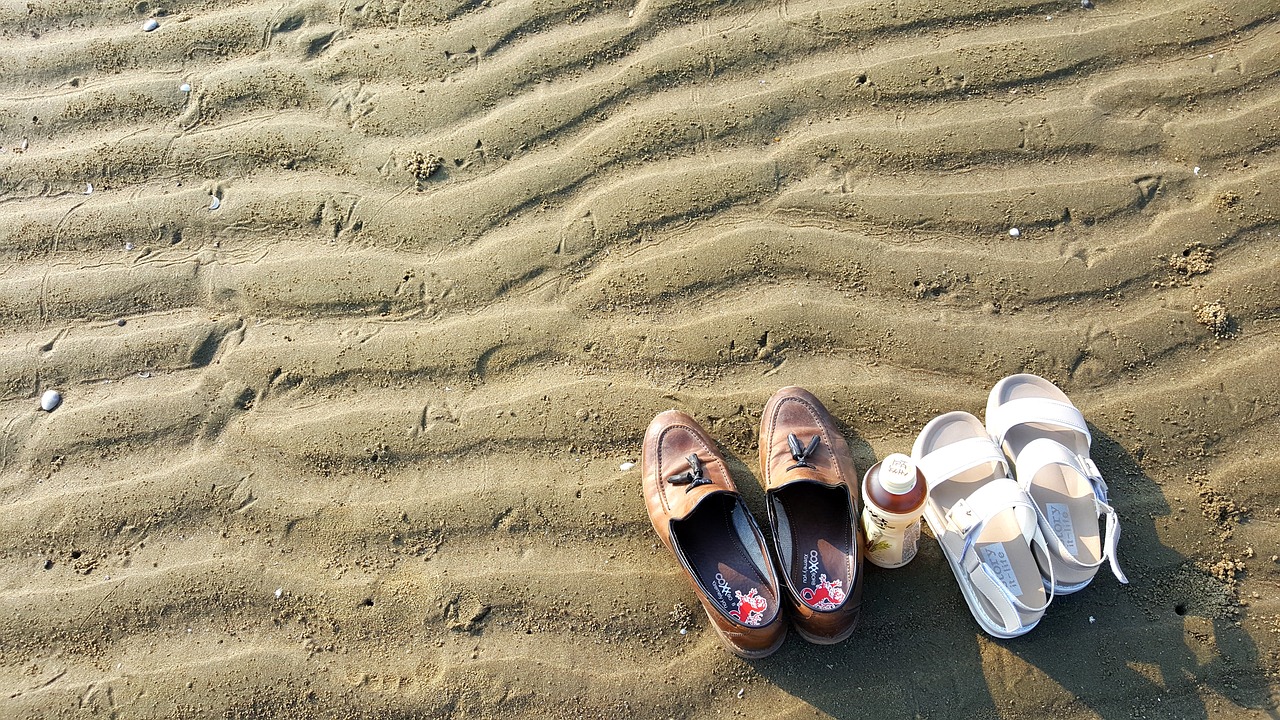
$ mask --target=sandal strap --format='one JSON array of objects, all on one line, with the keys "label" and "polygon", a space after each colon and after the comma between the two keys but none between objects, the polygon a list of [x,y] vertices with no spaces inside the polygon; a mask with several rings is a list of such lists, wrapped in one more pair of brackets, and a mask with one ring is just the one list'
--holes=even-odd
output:
[{"label": "sandal strap", "polygon": [[[966,498],[958,500],[946,514],[947,521],[966,539],[979,534],[972,531],[980,527],[1004,510],[1016,507],[1025,507],[1034,515],[1035,506],[1022,488],[1012,478],[1004,477],[990,480],[977,489]],[[1023,528],[1024,536],[1029,537],[1032,526]]]},{"label": "sandal strap", "polygon": [[1128,579],[1118,564],[1118,546],[1120,527],[1118,515],[1112,506],[1107,503],[1107,485],[1096,465],[1089,457],[1078,455],[1056,441],[1045,438],[1041,438],[1028,443],[1021,453],[1017,464],[1018,484],[1029,492],[1030,485],[1036,474],[1047,465],[1056,464],[1069,468],[1089,481],[1098,518],[1105,517],[1105,534],[1101,556],[1096,562],[1086,563],[1079,560],[1070,552],[1040,508],[1036,507],[1040,525],[1049,539],[1048,548],[1067,565],[1076,569],[1085,570],[1099,567],[1105,562],[1109,562],[1112,572],[1121,583],[1128,584]]},{"label": "sandal strap", "polygon": [[1090,482],[1095,494],[1095,504],[1100,517],[1105,517],[1105,536],[1103,556],[1109,560],[1110,570],[1123,585],[1129,582],[1118,561],[1118,546],[1121,530],[1118,514],[1113,506],[1109,504],[1108,486],[1092,458],[1078,456],[1085,471],[1085,475]]},{"label": "sandal strap", "polygon": [[[1034,503],[1025,491],[1011,477],[1008,463],[1003,453],[990,437],[971,437],[943,446],[916,460],[916,466],[924,473],[930,493],[939,485],[968,470],[990,464],[1000,475],[984,483],[968,496],[957,501],[944,512],[942,532],[946,534],[956,534],[963,538],[963,548],[955,560],[957,577],[966,580],[973,591],[982,595],[999,616],[997,621],[1011,636],[1025,627],[1018,610],[1030,613],[1042,613],[1054,596],[1051,586],[1045,606],[1029,606],[1018,598],[988,562],[984,561],[973,548],[987,523],[1002,512],[1009,511],[1016,513],[1023,540],[1047,548],[1038,520]],[[971,605],[977,613],[979,606]]]},{"label": "sandal strap", "polygon": [[[1048,567],[1050,578],[1045,604],[1038,606],[1031,606],[1019,600],[986,562],[980,562],[969,574],[969,579],[973,584],[990,602],[999,614],[1006,632],[1013,632],[1022,626],[1022,620],[1018,612],[1020,610],[1031,613],[1040,613],[1047,609],[1055,597],[1055,580],[1051,563]],[[1038,539],[1036,543],[1044,547],[1044,536],[1037,532]]]},{"label": "sandal strap", "polygon": [[969,580],[976,590],[982,594],[998,612],[1000,621],[1005,632],[1010,633],[1016,632],[1022,625],[1022,620],[1015,605],[1016,599],[1008,589],[989,568],[986,563],[982,563],[969,573]]},{"label": "sandal strap", "polygon": [[1083,434],[1091,445],[1091,435],[1081,412],[1072,404],[1042,397],[1027,397],[1008,401],[989,410],[986,419],[986,426],[997,446],[1001,446],[1006,435],[1015,426],[1031,423],[1053,425]]},{"label": "sandal strap", "polygon": [[950,479],[963,472],[987,463],[998,464],[1006,477],[1011,475],[1004,454],[986,437],[972,437],[943,446],[916,461],[916,465],[925,476],[927,486],[930,491],[940,483]]},{"label": "sandal strap", "polygon": [[[1029,510],[1032,517],[1039,515],[1035,505],[1021,488],[1010,479],[996,479],[972,494],[968,500],[959,500],[947,517],[948,523],[956,524],[956,519],[976,517],[977,521],[964,530],[965,542],[960,561],[967,571],[968,577],[974,588],[984,596],[995,609],[1006,632],[1014,633],[1024,625],[1019,610],[1030,613],[1042,613],[1054,599],[1054,572],[1050,563],[1048,569],[1050,579],[1046,601],[1043,605],[1033,606],[1022,602],[1005,583],[990,564],[971,552],[986,523],[1001,512],[1023,508]],[[1029,542],[1047,552],[1049,547],[1037,520],[1030,528]],[[984,510],[980,513],[972,509],[975,505]],[[956,506],[962,507],[957,513]]]}]

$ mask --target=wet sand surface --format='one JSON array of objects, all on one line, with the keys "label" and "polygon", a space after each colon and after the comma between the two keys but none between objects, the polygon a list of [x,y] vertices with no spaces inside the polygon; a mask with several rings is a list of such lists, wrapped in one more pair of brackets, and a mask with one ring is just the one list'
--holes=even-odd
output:
[{"label": "wet sand surface", "polygon": [[[5,0],[0,12],[0,715],[11,718],[562,717],[1276,718],[1280,687],[1280,389],[1280,8],[1268,0],[1048,2],[421,0],[265,2]],[[755,437],[764,401],[783,384],[810,388],[842,423],[860,468],[909,445],[931,416],[957,408],[981,415],[990,386],[1018,371],[1053,379],[1085,413],[1125,531],[1120,547],[1130,586],[1101,573],[1086,591],[1058,599],[1030,636],[995,642],[977,628],[933,539],[906,569],[867,571],[863,624],[849,641],[822,648],[793,635],[774,657],[749,663],[726,653],[646,517],[636,461],[649,418],[672,406],[691,412],[722,445],[749,504],[764,519]],[[56,411],[38,410],[46,389],[63,393]]]}]

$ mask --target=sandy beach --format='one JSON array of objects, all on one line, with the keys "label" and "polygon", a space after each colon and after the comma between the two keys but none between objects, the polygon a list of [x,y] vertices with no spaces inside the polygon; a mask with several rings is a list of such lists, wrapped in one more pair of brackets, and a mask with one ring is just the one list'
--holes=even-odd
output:
[{"label": "sandy beach", "polygon": [[[637,0],[0,1],[0,716],[7,718],[1171,718],[1280,719],[1280,39],[1275,0],[1009,2],[1004,0]],[[841,423],[860,470],[910,444],[929,418],[952,409],[980,414],[996,380],[1021,371],[1043,375],[1065,390],[1092,425],[1097,460],[1121,518],[1126,587],[1103,571],[1086,591],[1056,599],[1038,628],[1019,640],[992,640],[974,622],[934,539],[902,570],[867,569],[862,625],[847,642],[817,647],[793,634],[774,657],[746,662],[726,652],[645,513],[638,462],[645,425],[668,407],[690,412],[719,443],[756,518],[765,519],[756,441],[763,403],[785,384],[809,388]],[[52,413],[39,409],[46,390],[62,394]]]}]

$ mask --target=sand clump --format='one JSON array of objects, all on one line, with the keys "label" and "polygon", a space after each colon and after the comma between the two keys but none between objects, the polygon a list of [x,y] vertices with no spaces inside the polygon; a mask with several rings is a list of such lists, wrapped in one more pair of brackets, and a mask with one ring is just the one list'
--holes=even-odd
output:
[{"label": "sand clump", "polygon": [[1185,248],[1181,254],[1170,258],[1169,264],[1171,269],[1181,278],[1185,280],[1198,275],[1206,274],[1212,270],[1215,257],[1212,249],[1199,243],[1192,243]]},{"label": "sand clump", "polygon": [[1221,299],[1197,305],[1194,312],[1196,321],[1208,328],[1217,338],[1227,338],[1233,335],[1233,321]]}]

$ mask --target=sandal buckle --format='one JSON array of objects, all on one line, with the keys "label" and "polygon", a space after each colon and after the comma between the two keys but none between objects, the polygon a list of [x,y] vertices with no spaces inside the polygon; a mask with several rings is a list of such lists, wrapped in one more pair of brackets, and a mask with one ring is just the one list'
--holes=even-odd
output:
[{"label": "sandal buckle", "polygon": [[965,499],[962,498],[955,503],[947,515],[947,521],[957,528],[962,536],[967,536],[973,528],[979,524],[979,518]]},{"label": "sandal buckle", "polygon": [[1104,503],[1109,503],[1108,494],[1109,489],[1098,467],[1089,456],[1077,456],[1086,474],[1087,478],[1093,487],[1097,499]]}]

